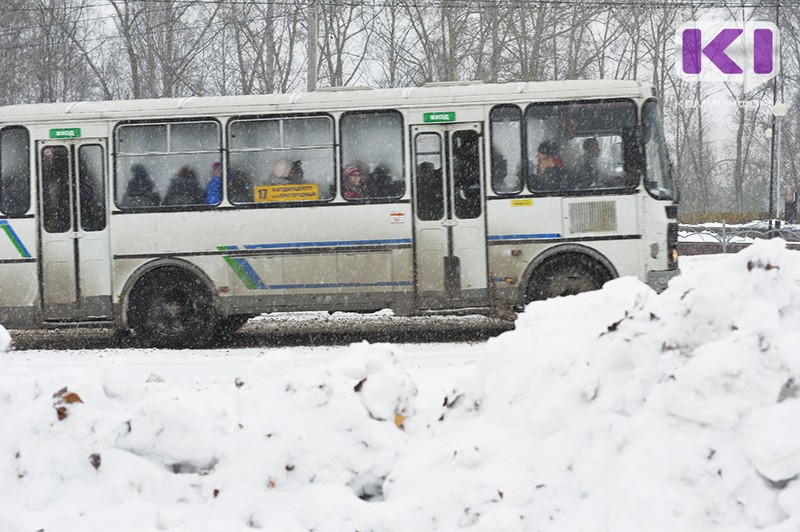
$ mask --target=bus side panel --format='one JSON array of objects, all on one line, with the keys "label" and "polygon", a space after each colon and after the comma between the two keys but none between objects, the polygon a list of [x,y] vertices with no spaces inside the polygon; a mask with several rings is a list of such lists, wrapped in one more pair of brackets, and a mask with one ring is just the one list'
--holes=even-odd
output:
[{"label": "bus side panel", "polygon": [[[289,207],[281,209],[250,209],[195,212],[116,215],[114,219],[114,243],[116,291],[118,300],[128,278],[136,269],[149,260],[175,258],[193,263],[210,278],[219,297],[218,309],[224,314],[268,312],[278,310],[371,310],[390,307],[406,313],[413,294],[413,257],[411,247],[411,217],[407,204],[380,204],[376,205],[344,205],[316,207]],[[146,230],[149,240],[145,245],[140,242],[142,229]],[[151,220],[153,226],[137,223],[139,218]]]},{"label": "bus side panel", "polygon": [[37,267],[36,220],[32,218],[24,219],[0,220],[0,264],[2,264],[3,278],[0,288],[0,324],[9,327],[23,328],[38,327],[40,320],[40,302],[39,279]]},{"label": "bus side panel", "polygon": [[593,249],[610,261],[620,276],[634,276],[644,281],[641,235],[638,226],[637,194],[631,196],[564,198],[553,197],[492,200],[488,202],[488,226],[490,278],[499,297],[515,305],[523,304],[527,269],[537,256],[553,247],[566,244],[576,244]]}]

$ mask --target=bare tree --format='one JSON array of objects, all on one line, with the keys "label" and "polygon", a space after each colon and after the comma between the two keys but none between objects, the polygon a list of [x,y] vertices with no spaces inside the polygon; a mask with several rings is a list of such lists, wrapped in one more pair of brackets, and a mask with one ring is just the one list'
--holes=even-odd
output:
[{"label": "bare tree", "polygon": [[399,1],[380,10],[374,20],[374,31],[369,52],[369,61],[368,72],[375,71],[378,75],[372,75],[372,79],[379,86],[393,87],[402,86],[412,86],[422,82],[418,77],[418,73],[412,64],[413,44],[412,40],[414,23],[407,17],[407,10]]},{"label": "bare tree", "polygon": [[375,19],[375,13],[359,2],[341,4],[331,3],[320,3],[320,18],[322,31],[320,63],[324,65],[322,79],[327,80],[329,86],[335,87],[347,85],[355,79],[363,79],[361,68],[367,58],[366,50],[369,46],[373,30],[371,21]]}]

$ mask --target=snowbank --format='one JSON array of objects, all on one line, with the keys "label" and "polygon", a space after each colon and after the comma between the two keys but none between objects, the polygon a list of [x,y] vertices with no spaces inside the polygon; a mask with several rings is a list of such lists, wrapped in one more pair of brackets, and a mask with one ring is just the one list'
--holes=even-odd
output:
[{"label": "snowbank", "polygon": [[0,531],[170,530],[393,531],[469,529],[479,531],[794,531],[800,529],[800,352],[800,293],[792,279],[798,256],[777,240],[761,242],[694,275],[677,278],[661,296],[633,279],[617,279],[598,292],[531,304],[518,320],[516,329],[490,341],[479,366],[433,409],[415,406],[416,384],[396,365],[403,352],[394,346],[357,344],[343,358],[311,370],[287,371],[287,361],[279,357],[262,360],[232,383],[228,393],[206,393],[130,382],[126,368],[116,364],[37,375],[0,368]]}]

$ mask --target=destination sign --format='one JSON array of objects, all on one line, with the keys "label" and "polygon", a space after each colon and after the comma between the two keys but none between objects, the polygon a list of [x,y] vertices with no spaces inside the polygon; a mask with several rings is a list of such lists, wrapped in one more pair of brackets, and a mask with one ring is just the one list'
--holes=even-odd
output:
[{"label": "destination sign", "polygon": [[319,185],[315,183],[313,184],[293,184],[262,186],[254,187],[254,199],[256,203],[271,202],[313,201],[320,199],[319,190]]}]

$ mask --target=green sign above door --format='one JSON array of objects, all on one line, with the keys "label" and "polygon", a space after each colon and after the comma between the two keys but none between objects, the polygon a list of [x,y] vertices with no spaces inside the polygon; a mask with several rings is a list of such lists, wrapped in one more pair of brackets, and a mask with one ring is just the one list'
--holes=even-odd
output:
[{"label": "green sign above door", "polygon": [[81,138],[81,128],[62,128],[60,129],[50,129],[50,139],[64,139]]},{"label": "green sign above door", "polygon": [[423,121],[426,123],[454,122],[456,119],[456,112],[432,112],[430,113],[423,113]]}]

